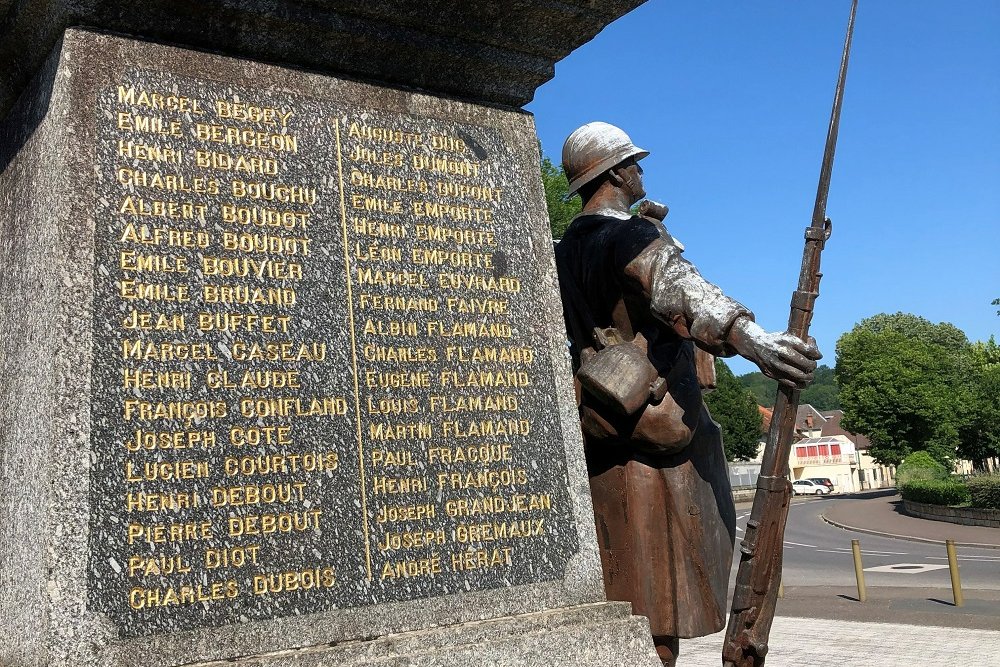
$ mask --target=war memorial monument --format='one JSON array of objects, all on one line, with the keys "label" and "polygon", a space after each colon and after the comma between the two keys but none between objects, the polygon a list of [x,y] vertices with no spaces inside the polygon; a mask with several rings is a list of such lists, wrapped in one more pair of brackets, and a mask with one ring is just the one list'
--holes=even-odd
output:
[{"label": "war memorial monument", "polygon": [[0,0],[0,187],[2,282],[0,425],[0,663],[7,667],[90,667],[414,665],[658,665],[647,621],[622,602],[606,602],[531,116],[520,110],[561,59],[639,1],[543,3],[425,2],[112,2]]}]

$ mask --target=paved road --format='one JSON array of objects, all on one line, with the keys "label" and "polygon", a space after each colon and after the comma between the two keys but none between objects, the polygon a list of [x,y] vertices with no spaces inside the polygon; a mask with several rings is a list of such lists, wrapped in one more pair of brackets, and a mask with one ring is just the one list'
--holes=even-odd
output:
[{"label": "paved road", "polygon": [[[785,586],[818,586],[855,587],[851,540],[860,539],[868,588],[897,587],[940,588],[950,595],[950,577],[944,545],[901,540],[843,530],[824,522],[821,515],[830,503],[864,503],[863,499],[852,499],[835,496],[823,499],[796,498],[791,505],[785,537],[785,556],[783,573]],[[1000,590],[1000,549],[957,547],[962,584],[965,590]],[[741,506],[738,510],[737,539],[742,539],[750,508]],[[734,563],[734,578],[738,557]]]}]

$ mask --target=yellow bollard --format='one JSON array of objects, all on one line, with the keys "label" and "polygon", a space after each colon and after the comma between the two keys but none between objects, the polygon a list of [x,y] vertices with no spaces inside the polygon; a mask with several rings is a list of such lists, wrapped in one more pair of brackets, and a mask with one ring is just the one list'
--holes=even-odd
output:
[{"label": "yellow bollard", "polygon": [[957,608],[964,605],[964,600],[961,585],[955,545],[954,541],[950,539],[946,541],[946,546],[952,585],[954,604]]},{"label": "yellow bollard", "polygon": [[778,598],[784,598],[784,591],[783,580],[779,581]]},{"label": "yellow bollard", "polygon": [[865,602],[867,597],[862,562],[860,544],[859,540],[855,539],[852,542],[852,547],[856,577],[857,581],[858,597],[859,602]]}]

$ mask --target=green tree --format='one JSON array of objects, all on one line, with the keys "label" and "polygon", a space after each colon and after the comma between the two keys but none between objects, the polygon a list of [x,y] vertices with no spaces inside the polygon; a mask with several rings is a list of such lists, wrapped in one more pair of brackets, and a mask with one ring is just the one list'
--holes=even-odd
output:
[{"label": "green tree", "polygon": [[752,394],[740,383],[726,364],[718,358],[715,363],[716,373],[716,389],[706,394],[705,399],[714,420],[720,424],[726,458],[730,461],[748,460],[755,457],[761,435],[762,417]]},{"label": "green tree", "polygon": [[870,454],[881,463],[897,465],[911,452],[923,449],[949,469],[964,433],[968,432],[969,416],[965,403],[969,390],[966,376],[969,345],[964,333],[949,323],[933,324],[918,316],[899,313],[893,315],[879,315],[863,320],[838,340],[835,375],[840,388],[840,400],[844,411],[843,428],[866,435],[872,443]]},{"label": "green tree", "polygon": [[[813,383],[802,392],[800,398],[800,404],[810,404],[820,411],[840,409],[839,389],[835,377],[833,369],[825,365],[820,365],[815,371]],[[745,374],[738,377],[741,384],[751,392],[758,404],[768,407],[773,407],[777,388],[777,382],[758,371]]]},{"label": "green tree", "polygon": [[582,203],[578,197],[566,199],[569,185],[562,167],[556,165],[547,157],[543,157],[541,164],[541,174],[546,200],[547,209],[553,238],[561,238],[572,220],[581,211]]},{"label": "green tree", "polygon": [[958,456],[972,461],[976,469],[984,471],[986,458],[1000,456],[1000,348],[992,336],[988,341],[973,343],[968,350],[968,358],[964,373],[967,380],[964,406],[966,410],[967,423],[961,434],[961,442],[958,448]]}]

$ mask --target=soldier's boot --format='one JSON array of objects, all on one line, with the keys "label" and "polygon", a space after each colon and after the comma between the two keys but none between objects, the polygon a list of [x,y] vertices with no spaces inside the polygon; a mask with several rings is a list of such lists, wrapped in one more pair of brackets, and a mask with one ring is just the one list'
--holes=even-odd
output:
[{"label": "soldier's boot", "polygon": [[665,636],[653,636],[654,644],[658,655],[661,660],[663,667],[675,667],[678,654],[679,654],[679,640],[677,637]]}]

